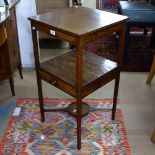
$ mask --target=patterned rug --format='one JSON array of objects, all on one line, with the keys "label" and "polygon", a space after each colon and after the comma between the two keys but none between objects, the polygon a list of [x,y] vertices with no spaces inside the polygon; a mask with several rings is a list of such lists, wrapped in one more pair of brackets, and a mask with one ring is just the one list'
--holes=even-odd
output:
[{"label": "patterned rug", "polygon": [[[75,118],[64,112],[50,112],[46,113],[46,119],[44,123],[40,122],[39,104],[37,99],[18,99],[15,111],[12,117],[11,117],[0,146],[0,154],[5,155],[56,155],[131,155],[121,111],[120,104],[118,104],[116,114],[116,118],[113,122],[111,119],[111,115],[112,99],[91,99],[85,100],[88,104],[95,107],[101,108],[104,110],[91,112],[86,116],[82,118],[82,148],[80,151],[76,149],[76,122]],[[44,101],[46,107],[64,107],[74,101],[70,99],[50,99],[46,98]]]},{"label": "patterned rug", "polygon": [[[123,62],[122,66],[122,70],[124,71],[137,72],[142,72],[149,71],[153,60],[153,54],[152,49],[149,48],[150,36],[151,35],[144,36],[146,35],[135,33],[130,36],[128,48],[128,62]],[[86,50],[94,53],[98,55],[99,56],[107,58],[115,61],[118,44],[118,40],[115,37],[115,35],[109,35],[111,36],[104,37],[94,41],[86,45]]]}]

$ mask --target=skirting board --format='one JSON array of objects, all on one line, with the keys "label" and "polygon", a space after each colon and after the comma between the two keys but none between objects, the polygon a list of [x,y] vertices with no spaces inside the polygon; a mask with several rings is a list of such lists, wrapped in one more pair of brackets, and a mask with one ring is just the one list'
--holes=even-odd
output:
[{"label": "skirting board", "polygon": [[35,65],[33,64],[22,64],[22,68],[35,68]]}]

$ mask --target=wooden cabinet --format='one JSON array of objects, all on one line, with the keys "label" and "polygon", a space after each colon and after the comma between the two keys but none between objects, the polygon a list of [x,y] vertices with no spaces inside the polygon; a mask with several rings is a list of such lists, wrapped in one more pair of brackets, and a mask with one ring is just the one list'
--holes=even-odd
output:
[{"label": "wooden cabinet", "polygon": [[7,39],[6,30],[4,26],[2,25],[0,25],[0,80],[4,80],[7,76],[8,78],[9,70],[9,66],[8,68],[9,64],[9,60],[8,62],[6,59],[9,55],[7,54],[9,54],[7,46]]},{"label": "wooden cabinet", "polygon": [[5,12],[1,13],[0,24],[1,33],[3,34],[4,40],[0,47],[0,80],[10,79],[9,80],[10,84],[12,93],[12,95],[15,95],[14,88],[13,78],[13,74],[18,67],[21,78],[23,78],[22,75],[21,61],[20,54],[19,44],[18,37],[18,32],[17,27],[16,16],[15,7],[19,0],[10,0],[9,3],[8,7],[6,7]]}]

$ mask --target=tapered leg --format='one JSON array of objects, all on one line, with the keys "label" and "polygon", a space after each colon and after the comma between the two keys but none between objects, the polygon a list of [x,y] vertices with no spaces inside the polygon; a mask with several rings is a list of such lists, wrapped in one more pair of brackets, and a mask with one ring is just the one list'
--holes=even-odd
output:
[{"label": "tapered leg", "polygon": [[34,51],[35,64],[36,72],[37,82],[38,90],[39,102],[40,106],[41,120],[43,123],[45,120],[44,111],[43,100],[42,85],[41,78],[40,78],[38,73],[38,69],[37,65],[38,67],[40,63],[39,56],[39,52],[38,47],[39,47],[38,43],[37,32],[35,28],[35,26],[34,28],[31,24],[32,34],[32,36]]},{"label": "tapered leg", "polygon": [[10,77],[9,80],[11,91],[13,96],[15,96],[14,86],[14,82],[13,77]]},{"label": "tapered leg", "polygon": [[154,144],[155,142],[155,128],[154,131],[152,135],[151,140]]},{"label": "tapered leg", "polygon": [[21,62],[18,67],[19,73],[22,80],[23,78],[22,71]]},{"label": "tapered leg", "polygon": [[151,81],[155,73],[155,54],[154,57],[153,62],[151,68],[151,69],[148,76],[146,83],[149,84],[150,84]]},{"label": "tapered leg", "polygon": [[82,98],[78,99],[77,100],[77,147],[80,151],[81,147],[81,127],[82,113]]},{"label": "tapered leg", "polygon": [[118,93],[119,84],[120,74],[115,80],[115,84],[114,93],[113,102],[112,115],[112,120],[116,119],[115,118],[115,115],[117,103],[117,99]]},{"label": "tapered leg", "polygon": [[42,83],[40,78],[37,76],[37,80],[38,90],[39,99],[40,109],[41,117],[41,121],[44,122],[45,120],[44,112],[43,99],[42,87]]}]

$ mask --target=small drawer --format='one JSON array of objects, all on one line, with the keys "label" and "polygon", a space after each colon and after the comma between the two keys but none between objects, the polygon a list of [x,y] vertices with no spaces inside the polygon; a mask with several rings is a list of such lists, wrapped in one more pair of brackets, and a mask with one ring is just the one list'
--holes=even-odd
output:
[{"label": "small drawer", "polygon": [[40,77],[46,81],[48,81],[50,84],[55,85],[56,85],[57,81],[52,75],[50,75],[47,73],[41,70],[38,70],[38,73]]}]

